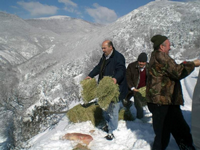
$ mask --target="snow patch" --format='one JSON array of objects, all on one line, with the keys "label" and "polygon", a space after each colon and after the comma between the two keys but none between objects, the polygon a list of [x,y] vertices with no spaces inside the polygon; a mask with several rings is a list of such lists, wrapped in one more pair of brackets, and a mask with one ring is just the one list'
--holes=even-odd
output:
[{"label": "snow patch", "polygon": [[46,49],[46,53],[51,54],[52,53],[54,49],[53,49],[55,46],[55,44],[53,45],[47,50]]}]

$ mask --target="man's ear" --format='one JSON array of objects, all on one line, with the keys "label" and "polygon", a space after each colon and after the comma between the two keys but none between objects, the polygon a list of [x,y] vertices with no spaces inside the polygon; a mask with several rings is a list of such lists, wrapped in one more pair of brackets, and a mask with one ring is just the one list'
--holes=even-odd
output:
[{"label": "man's ear", "polygon": [[163,46],[162,43],[159,47],[159,51],[163,51],[164,44]]}]

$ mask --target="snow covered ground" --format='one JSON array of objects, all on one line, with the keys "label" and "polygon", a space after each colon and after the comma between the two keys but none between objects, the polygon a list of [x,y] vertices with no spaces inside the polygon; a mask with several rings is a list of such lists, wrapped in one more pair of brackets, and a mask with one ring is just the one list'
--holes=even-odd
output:
[{"label": "snow covered ground", "polygon": [[[115,139],[111,141],[107,141],[104,137],[106,133],[99,129],[94,127],[88,120],[88,122],[78,123],[74,124],[69,122],[69,121],[65,114],[62,119],[58,124],[42,133],[39,134],[28,141],[31,147],[29,150],[72,150],[77,144],[76,142],[67,140],[61,140],[61,137],[68,133],[79,133],[88,134],[93,137],[93,141],[89,144],[88,148],[92,150],[149,150],[154,138],[154,134],[152,126],[152,121],[151,114],[145,106],[144,108],[145,112],[145,116],[142,120],[136,119],[133,121],[119,121],[118,129],[114,131]],[[197,76],[199,72],[199,68],[196,68],[194,72],[189,76],[182,81],[182,88],[184,96],[185,104],[182,108],[184,117],[191,127],[191,112],[192,96],[195,84],[196,84]],[[166,150],[179,150],[172,135],[170,142]],[[135,109],[132,105],[132,110],[135,115]]]}]

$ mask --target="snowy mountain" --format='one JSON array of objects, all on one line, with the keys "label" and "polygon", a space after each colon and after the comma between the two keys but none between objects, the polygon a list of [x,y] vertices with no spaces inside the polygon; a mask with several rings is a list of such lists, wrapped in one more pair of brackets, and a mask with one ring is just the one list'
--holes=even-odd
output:
[{"label": "snowy mountain", "polygon": [[[23,62],[40,53],[46,49],[47,49],[51,42],[49,38],[48,34],[35,28],[30,25],[24,20],[14,15],[12,15],[1,12],[0,15],[1,22],[0,23],[0,29],[1,33],[0,38],[1,38],[0,42],[1,44],[2,50],[6,50],[14,52],[20,54],[20,55],[25,58],[21,60]],[[22,63],[17,61],[14,63],[17,64]],[[43,42],[39,43],[38,43],[41,39],[42,41]]]},{"label": "snowy mountain", "polygon": [[[87,22],[83,20],[73,18],[66,16],[55,16],[51,17],[35,19],[30,19],[25,21],[27,22],[33,26],[40,29],[52,31],[53,32],[60,35],[63,35],[69,38],[75,36],[86,34],[90,32],[92,32],[98,29],[98,25],[97,28],[94,28],[94,24]],[[99,28],[103,26],[101,25],[99,25]]]},{"label": "snowy mountain", "polygon": [[[47,18],[34,19],[24,20],[14,15],[0,12],[0,63],[1,109],[2,114],[7,114],[7,117],[0,117],[2,121],[1,125],[5,127],[0,134],[3,147],[8,144],[23,148],[26,141],[41,132],[58,123],[63,116],[61,115],[51,115],[45,116],[42,111],[45,109],[57,111],[69,109],[75,103],[81,103],[79,83],[97,63],[102,54],[100,46],[103,40],[108,39],[112,40],[116,49],[123,53],[126,59],[127,64],[135,60],[140,52],[145,51],[149,56],[152,50],[151,37],[155,34],[163,34],[169,37],[172,44],[171,56],[181,61],[196,58],[200,53],[200,46],[198,41],[200,40],[200,2],[187,2],[155,1],[137,9],[120,18],[115,22],[106,26],[90,23],[83,20],[67,17],[69,16],[55,16]],[[11,124],[7,124],[8,120],[12,120]],[[14,127],[19,130],[13,130]]]},{"label": "snowy mountain", "polygon": [[132,61],[134,55],[136,58],[140,52],[143,51],[150,53],[152,50],[152,45],[150,41],[151,37],[156,34],[160,34],[168,36],[172,44],[172,55],[177,59],[186,59],[193,58],[200,53],[199,46],[200,32],[199,22],[200,24],[200,10],[199,12],[200,3],[199,1],[186,3],[167,1],[159,1],[155,2],[151,2],[144,6],[136,9],[125,16],[120,18],[114,23],[109,26],[110,32],[112,33],[114,41],[118,44],[121,49],[124,49],[123,53],[125,54],[128,61]]}]

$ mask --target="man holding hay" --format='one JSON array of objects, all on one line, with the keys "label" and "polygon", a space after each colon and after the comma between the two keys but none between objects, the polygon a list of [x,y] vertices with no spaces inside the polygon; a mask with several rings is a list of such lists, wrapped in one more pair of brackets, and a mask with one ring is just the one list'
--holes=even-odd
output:
[{"label": "man holding hay", "polygon": [[[114,49],[112,41],[106,40],[102,43],[102,47],[103,55],[99,62],[89,74],[86,78],[86,79],[90,79],[96,76],[97,75],[99,75],[98,82],[100,82],[106,76],[110,77],[111,79],[110,81],[108,78],[108,81],[113,83],[119,85],[119,93],[117,98],[115,97],[110,103],[107,110],[105,112],[104,117],[107,123],[108,129],[108,134],[105,138],[108,140],[112,140],[114,138],[113,131],[117,128],[118,124],[118,115],[119,111],[122,107],[123,106],[121,101],[125,98],[126,95],[128,90],[127,85],[126,78],[125,76],[126,72],[125,59],[123,55]],[[109,90],[109,87],[106,88]],[[109,96],[108,93],[107,96]],[[106,99],[103,100],[106,101]]]},{"label": "man holding hay", "polygon": [[154,50],[151,54],[151,57],[149,63],[149,68],[148,79],[146,87],[146,92],[148,99],[148,107],[152,115],[153,123],[153,127],[155,134],[154,142],[153,145],[152,150],[162,150],[166,149],[170,140],[170,134],[172,134],[177,144],[181,150],[195,150],[193,145],[193,141],[189,126],[185,120],[181,110],[180,105],[183,105],[184,103],[180,80],[188,76],[194,69],[196,67],[200,66],[200,60],[189,61],[185,61],[181,64],[177,64],[174,59],[171,58],[169,54],[170,48],[170,43],[169,39],[165,36],[161,35],[156,35],[151,38],[153,45]]},{"label": "man holding hay", "polygon": [[[126,73],[126,77],[129,90],[129,93],[126,98],[129,101],[131,97],[135,96],[134,97],[134,104],[137,111],[137,113],[136,117],[139,119],[143,118],[144,114],[143,113],[143,105],[142,100],[145,98],[142,98],[141,94],[140,89],[144,88],[146,89],[147,71],[147,65],[148,67],[147,60],[147,54],[143,52],[138,56],[138,57],[137,61],[130,63],[127,68]],[[146,92],[146,91],[147,90],[143,91]]]}]

